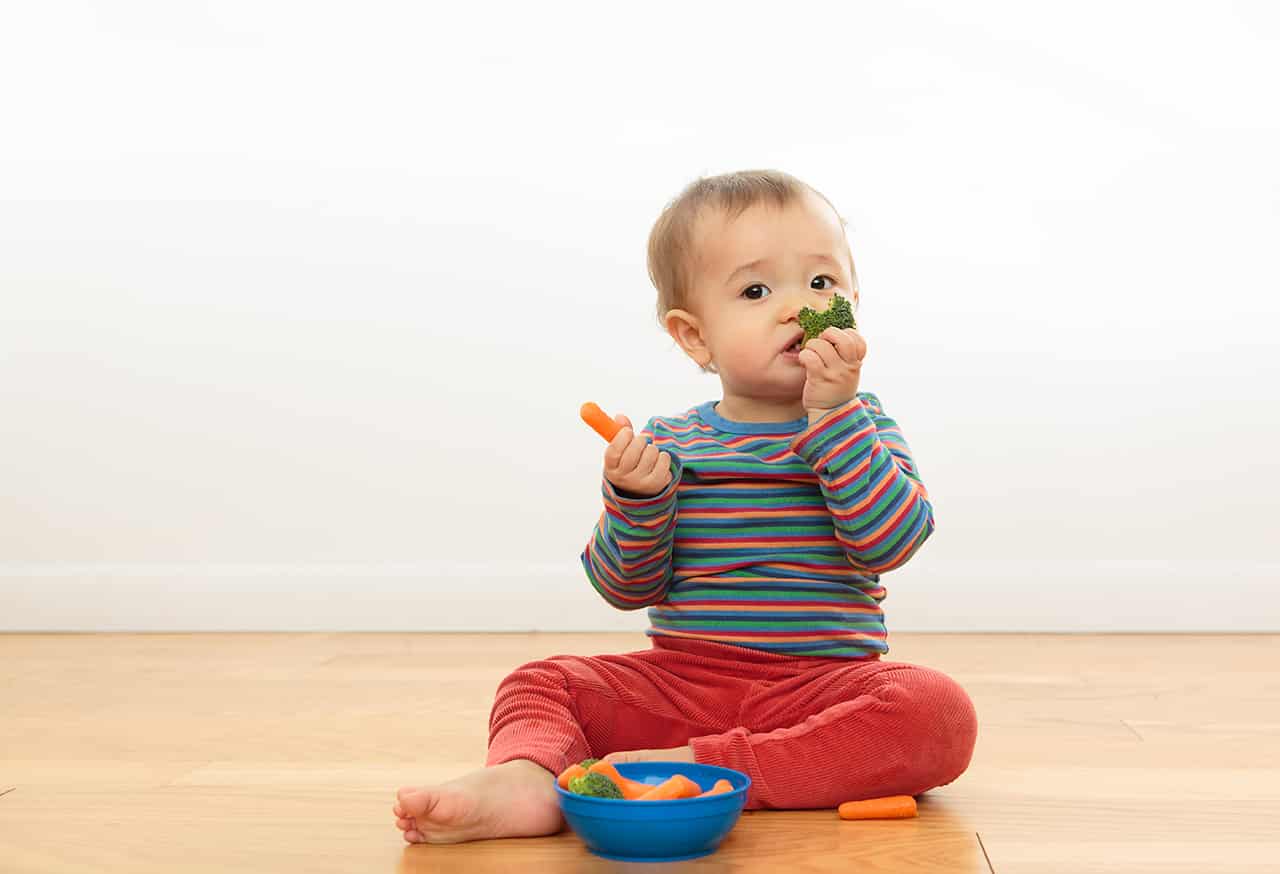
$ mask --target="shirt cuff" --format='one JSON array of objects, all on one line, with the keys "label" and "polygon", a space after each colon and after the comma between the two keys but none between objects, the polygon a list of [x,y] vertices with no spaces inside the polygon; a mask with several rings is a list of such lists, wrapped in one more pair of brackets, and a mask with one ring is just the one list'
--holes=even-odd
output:
[{"label": "shirt cuff", "polygon": [[840,443],[846,441],[850,434],[869,428],[874,432],[875,426],[868,409],[860,397],[856,397],[827,414],[823,418],[804,429],[791,440],[791,451],[803,459],[816,469],[818,462]]}]

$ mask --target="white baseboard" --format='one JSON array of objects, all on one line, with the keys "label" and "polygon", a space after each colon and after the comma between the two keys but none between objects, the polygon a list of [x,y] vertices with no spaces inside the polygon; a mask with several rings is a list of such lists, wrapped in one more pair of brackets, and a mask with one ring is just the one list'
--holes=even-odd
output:
[{"label": "white baseboard", "polygon": [[[602,602],[575,559],[560,563],[468,562],[266,564],[198,563],[0,563],[0,631],[639,631],[648,626],[645,611],[619,611]],[[882,578],[889,594],[884,604],[889,632],[1280,632],[1280,562],[1196,562],[1175,560],[1015,561],[994,562],[918,560]]]}]

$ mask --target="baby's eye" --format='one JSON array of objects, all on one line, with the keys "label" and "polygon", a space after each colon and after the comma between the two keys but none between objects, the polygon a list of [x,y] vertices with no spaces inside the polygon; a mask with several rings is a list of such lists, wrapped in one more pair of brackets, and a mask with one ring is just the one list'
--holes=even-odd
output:
[{"label": "baby's eye", "polygon": [[[826,279],[830,280],[833,286],[837,284],[837,281],[833,278],[827,275],[820,275],[814,279]],[[826,289],[818,289],[821,290],[828,290]]]},{"label": "baby's eye", "polygon": [[766,295],[753,296],[751,292],[754,289],[762,289],[766,294],[771,293],[769,289],[761,284],[754,284],[743,290],[742,295],[751,300],[761,300]]}]

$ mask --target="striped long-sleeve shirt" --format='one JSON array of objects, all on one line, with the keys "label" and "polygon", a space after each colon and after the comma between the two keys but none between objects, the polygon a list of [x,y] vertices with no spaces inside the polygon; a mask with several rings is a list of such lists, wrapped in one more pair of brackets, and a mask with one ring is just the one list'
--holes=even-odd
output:
[{"label": "striped long-sleeve shirt", "polygon": [[711,400],[675,417],[651,417],[641,434],[672,456],[672,481],[660,494],[647,498],[621,494],[603,478],[604,510],[581,557],[588,579],[605,601],[625,611],[647,607],[651,626],[646,634],[702,639],[796,655],[860,658],[888,651],[881,600],[886,596],[879,575],[904,564],[934,531],[933,508],[901,431],[873,393],[865,392],[811,426],[807,418],[775,423],[741,423],[722,418]]}]

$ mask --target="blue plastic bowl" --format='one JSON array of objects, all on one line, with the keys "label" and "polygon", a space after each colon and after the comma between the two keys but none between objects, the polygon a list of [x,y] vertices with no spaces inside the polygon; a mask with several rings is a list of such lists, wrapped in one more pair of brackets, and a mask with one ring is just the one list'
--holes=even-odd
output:
[{"label": "blue plastic bowl", "polygon": [[678,861],[700,857],[714,852],[737,821],[745,805],[750,778],[740,771],[710,765],[680,762],[634,762],[617,764],[617,769],[624,777],[653,785],[659,784],[679,772],[708,791],[719,779],[726,779],[734,787],[732,791],[709,797],[651,801],[594,798],[571,793],[555,785],[564,818],[590,851],[605,858],[638,862]]}]

